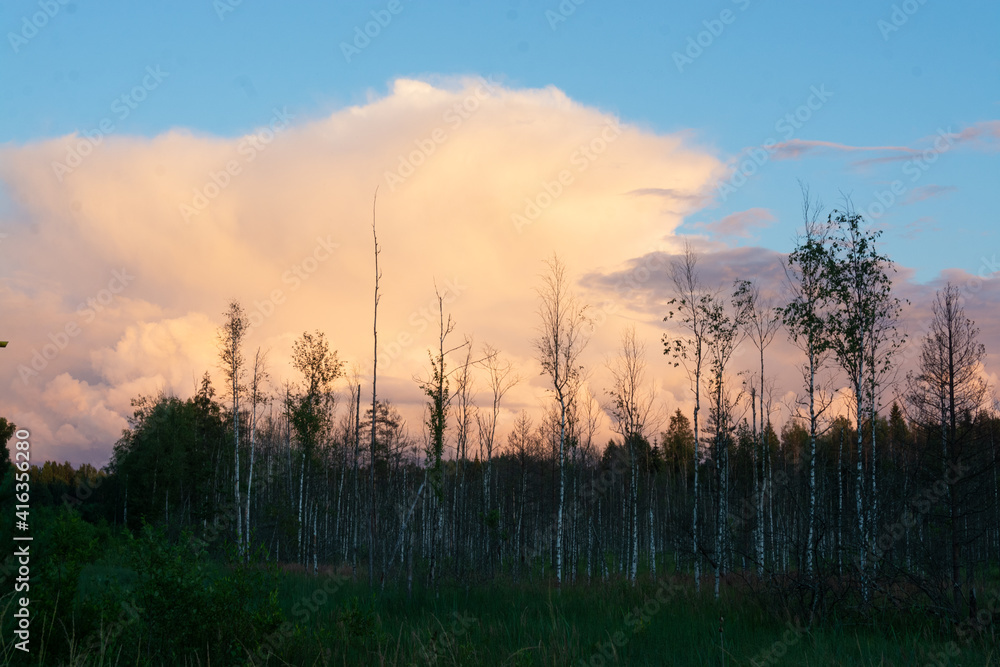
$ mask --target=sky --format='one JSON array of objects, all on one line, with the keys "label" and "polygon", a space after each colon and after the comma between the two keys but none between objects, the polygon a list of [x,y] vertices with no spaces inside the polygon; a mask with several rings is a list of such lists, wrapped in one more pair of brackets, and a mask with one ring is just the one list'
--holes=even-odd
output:
[{"label": "sky", "polygon": [[[767,3],[751,0],[698,3],[610,3],[592,0],[288,3],[220,0],[81,3],[13,0],[0,6],[0,337],[11,342],[0,354],[0,414],[31,430],[36,458],[104,465],[126,422],[132,397],[162,392],[188,397],[205,370],[221,381],[215,335],[229,300],[240,299],[252,317],[248,347],[268,350],[273,383],[298,380],[289,363],[292,341],[305,330],[321,330],[364,385],[371,386],[373,265],[371,225],[374,194],[380,247],[379,386],[400,407],[419,441],[422,397],[416,380],[428,372],[427,351],[437,340],[436,288],[456,323],[454,341],[493,345],[519,369],[520,381],[506,399],[501,428],[522,408],[537,416],[548,397],[532,347],[543,262],[557,252],[594,319],[591,339],[583,357],[595,401],[606,402],[607,370],[623,328],[632,324],[646,347],[649,378],[664,412],[690,405],[688,380],[661,355],[671,259],[689,242],[699,252],[705,281],[727,290],[736,277],[756,278],[777,300],[786,292],[782,259],[793,248],[801,219],[801,183],[830,210],[850,202],[881,234],[882,249],[896,264],[896,293],[907,301],[900,323],[915,341],[925,331],[934,292],[949,280],[957,283],[989,353],[985,374],[995,382],[1000,338],[1000,248],[994,192],[1000,136],[1000,5],[984,2]],[[795,410],[801,352],[783,339],[770,352],[778,422]],[[748,341],[734,358],[734,371],[753,365]]]}]

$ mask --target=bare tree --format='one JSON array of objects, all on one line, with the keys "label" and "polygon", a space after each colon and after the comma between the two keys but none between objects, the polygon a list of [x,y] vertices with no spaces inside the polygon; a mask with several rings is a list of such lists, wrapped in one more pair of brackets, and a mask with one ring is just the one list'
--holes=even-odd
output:
[{"label": "bare tree", "polygon": [[[737,280],[735,284],[734,300],[742,321],[744,334],[750,338],[758,350],[760,369],[756,386],[752,382],[750,387],[753,428],[755,442],[753,458],[753,481],[754,497],[759,498],[764,484],[764,475],[768,450],[764,447],[761,435],[765,427],[764,400],[765,364],[764,352],[772,341],[781,324],[780,314],[769,299],[762,296],[756,282],[745,280]],[[764,563],[764,528],[763,502],[756,502],[755,540],[757,572],[761,573]],[[760,428],[758,431],[758,404],[760,409]]]},{"label": "bare tree", "polygon": [[258,347],[254,356],[249,398],[251,406],[251,414],[249,422],[250,432],[250,455],[247,484],[245,544],[247,548],[245,555],[249,557],[251,497],[254,466],[256,451],[256,438],[258,430],[258,406],[266,405],[270,399],[263,386],[269,376],[267,368],[267,353]]},{"label": "bare tree", "polygon": [[578,389],[582,368],[579,364],[579,356],[587,342],[587,327],[589,321],[586,315],[586,308],[571,291],[565,268],[557,256],[553,255],[552,259],[545,261],[549,271],[543,278],[543,285],[538,291],[541,302],[539,309],[541,321],[539,334],[533,342],[544,374],[550,378],[552,384],[551,389],[559,406],[559,448],[558,455],[559,485],[556,527],[556,572],[557,584],[561,584],[563,563],[562,542],[565,483],[564,461],[567,431],[567,416],[570,405]]},{"label": "bare tree", "polygon": [[638,502],[637,447],[644,442],[648,449],[647,428],[655,429],[657,425],[650,422],[660,421],[655,412],[655,395],[646,380],[645,346],[637,340],[634,324],[622,331],[618,356],[607,364],[612,377],[613,385],[608,391],[611,399],[608,410],[613,422],[613,427],[623,439],[623,445],[628,448],[631,474],[630,489],[631,511],[631,529],[629,579],[635,584],[638,564]]},{"label": "bare tree", "polygon": [[674,339],[668,334],[663,334],[664,354],[672,356],[674,366],[683,365],[687,373],[694,396],[693,426],[694,436],[694,465],[692,531],[692,549],[696,590],[700,591],[699,508],[699,469],[701,456],[699,434],[700,392],[705,356],[707,322],[704,312],[704,306],[711,297],[710,292],[702,285],[697,270],[698,258],[688,243],[681,257],[671,265],[671,279],[676,296],[668,303],[678,310],[669,312],[664,321],[678,318],[686,331],[686,336]]},{"label": "bare tree", "polygon": [[375,462],[376,454],[376,429],[374,425],[374,420],[377,413],[377,395],[376,391],[377,377],[378,348],[377,339],[377,312],[379,300],[379,283],[381,276],[378,266],[379,247],[377,239],[375,211],[377,200],[377,186],[373,198],[373,210],[372,227],[374,246],[374,264],[375,274],[373,320],[373,365],[372,388],[372,413],[373,425],[371,430],[370,447],[370,499],[369,562],[369,582],[370,588],[374,589],[374,573],[376,534]]},{"label": "bare tree", "polygon": [[429,397],[427,425],[430,437],[426,454],[430,475],[431,486],[437,511],[434,534],[431,541],[431,554],[430,577],[432,585],[436,582],[436,560],[439,539],[443,524],[444,492],[444,484],[442,463],[447,417],[452,398],[446,365],[446,355],[462,347],[460,346],[445,351],[446,338],[454,331],[455,324],[450,315],[445,317],[443,296],[435,285],[435,294],[438,300],[439,320],[439,336],[437,357],[428,352],[431,365],[431,378],[419,382],[421,389]]},{"label": "bare tree", "polygon": [[[921,343],[918,373],[909,375],[908,402],[918,423],[932,431],[937,430],[942,438],[940,459],[946,478],[962,477],[965,471],[981,474],[980,470],[972,471],[970,441],[975,431],[972,419],[987,403],[987,386],[982,374],[982,367],[986,354],[984,345],[978,341],[979,330],[965,314],[958,288],[949,282],[944,289],[938,291],[932,308],[933,316],[930,329]],[[960,525],[964,518],[954,482],[948,484],[948,504],[950,551],[948,559],[950,565],[954,604],[956,613],[962,600],[960,576]],[[995,466],[995,456],[991,450],[990,458]]]},{"label": "bare tree", "polygon": [[524,567],[525,552],[523,540],[525,512],[527,493],[527,468],[531,459],[539,457],[541,444],[533,427],[532,420],[526,411],[522,410],[516,419],[512,430],[508,435],[508,447],[518,465],[520,477],[519,501],[517,505],[517,522],[514,537],[515,548],[520,565]]},{"label": "bare tree", "polygon": [[[488,524],[493,521],[491,514],[491,489],[493,482],[492,460],[497,426],[502,398],[519,380],[510,361],[501,360],[497,349],[487,343],[484,347],[484,357],[476,363],[486,371],[491,395],[491,406],[489,411],[480,410],[476,414],[480,445],[485,451],[486,466],[483,479],[483,499],[484,515]],[[493,562],[489,555],[493,550],[489,548],[490,536],[488,531],[486,535],[488,563]],[[496,530],[500,529],[498,511]]]}]

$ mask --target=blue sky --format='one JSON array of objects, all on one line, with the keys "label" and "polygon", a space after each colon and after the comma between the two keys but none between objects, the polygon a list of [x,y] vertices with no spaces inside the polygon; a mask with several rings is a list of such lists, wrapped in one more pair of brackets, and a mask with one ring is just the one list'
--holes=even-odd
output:
[{"label": "blue sky", "polygon": [[[398,14],[388,13],[388,2],[322,2],[270,3],[235,0],[90,4],[53,2],[6,2],[0,10],[5,46],[0,53],[0,139],[27,142],[91,128],[110,114],[112,102],[139,82],[147,65],[170,73],[163,85],[115,127],[115,132],[149,137],[173,128],[234,137],[266,121],[274,106],[286,105],[301,117],[318,117],[386,92],[394,78],[460,74],[495,75],[512,87],[555,86],[572,98],[658,132],[689,131],[724,158],[777,137],[776,123],[807,100],[812,86],[825,86],[833,97],[794,133],[796,139],[829,141],[853,146],[913,146],[942,129],[967,127],[1000,114],[1000,5],[983,1],[952,6],[937,2],[766,3],[752,0],[705,3],[612,3],[596,1],[427,2],[400,0]],[[978,259],[950,244],[945,230],[956,227],[995,244],[996,212],[987,205],[996,163],[994,154],[976,153],[945,157],[912,187],[934,184],[958,188],[919,206],[902,207],[885,218],[894,257],[926,280],[948,265],[975,272]],[[838,156],[766,164],[737,196],[710,206],[692,221],[717,218],[753,206],[765,206],[791,217],[797,208],[797,179],[803,179],[830,205],[845,191],[861,206],[899,174],[899,166],[862,170]],[[346,58],[340,45],[355,40],[355,29],[373,20],[372,11],[392,18],[363,50]],[[792,234],[785,225],[766,228],[757,237],[762,245],[787,250]],[[26,42],[10,36],[32,33],[23,23],[47,8],[54,15]],[[902,238],[902,230],[915,223],[928,230],[915,238]],[[698,56],[677,67],[675,53]],[[701,54],[688,44],[703,32]]]},{"label": "blue sky", "polygon": [[[982,275],[1000,270],[995,184],[1000,148],[1000,5],[993,3],[890,2],[782,3],[742,0],[705,3],[604,2],[599,0],[300,2],[205,0],[94,3],[15,0],[0,7],[0,230],[5,266],[0,272],[0,304],[8,311],[30,304],[35,324],[11,328],[34,341],[5,355],[13,382],[0,396],[18,423],[35,420],[77,460],[100,460],[123,423],[130,395],[162,389],[189,394],[191,377],[214,364],[212,346],[181,343],[210,335],[227,298],[259,304],[330,232],[352,255],[322,267],[284,310],[288,321],[262,326],[262,342],[286,349],[294,332],[367,314],[367,301],[345,301],[330,322],[313,323],[347,281],[367,280],[367,237],[350,226],[369,215],[371,190],[442,118],[440,110],[474,96],[479,76],[499,83],[473,120],[451,129],[434,160],[398,193],[385,191],[387,251],[410,278],[387,303],[389,340],[406,339],[436,280],[447,277],[472,286],[457,289],[455,308],[484,337],[504,344],[516,360],[531,363],[523,331],[502,329],[490,308],[532,308],[530,280],[513,281],[502,267],[534,267],[551,250],[565,251],[577,274],[612,276],[629,261],[687,235],[721,262],[752,256],[774,267],[792,245],[800,219],[800,180],[831,209],[846,196],[884,232],[884,249],[914,285],[936,285],[942,275]],[[574,140],[586,141],[613,117],[629,128],[586,177],[521,236],[512,236],[508,219],[565,165]],[[295,118],[256,162],[197,219],[198,225],[182,225],[177,212],[258,128],[273,124],[278,109]],[[94,297],[124,268],[138,276],[80,336],[30,380],[16,374],[66,323],[80,320],[78,304]],[[399,356],[398,374],[386,384],[400,402],[420,405],[411,380],[425,359],[421,338]],[[475,265],[428,253],[411,228],[468,242]],[[50,166],[87,134],[103,139],[94,156],[64,178]],[[238,278],[192,267],[196,247],[210,245],[223,266],[252,266]],[[621,317],[641,322],[655,348],[659,316],[628,306]],[[370,368],[362,331],[343,343],[344,357]],[[666,379],[667,400],[683,401],[682,381]],[[87,405],[90,422],[72,416]]]}]

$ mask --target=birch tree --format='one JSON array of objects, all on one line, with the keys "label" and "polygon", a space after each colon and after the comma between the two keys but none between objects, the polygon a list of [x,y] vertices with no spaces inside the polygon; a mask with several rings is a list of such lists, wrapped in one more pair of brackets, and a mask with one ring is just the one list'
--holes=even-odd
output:
[{"label": "birch tree", "polygon": [[693,482],[692,549],[696,590],[700,591],[699,501],[699,470],[701,459],[699,434],[700,392],[704,367],[707,322],[704,313],[704,307],[712,295],[702,284],[697,269],[697,257],[690,245],[686,245],[683,255],[671,265],[670,275],[675,295],[668,303],[676,309],[669,312],[664,321],[679,319],[685,332],[684,336],[676,338],[668,334],[663,334],[664,353],[672,358],[674,367],[683,365],[688,377],[694,397],[693,422],[694,444],[693,458],[694,474]]},{"label": "birch tree", "polygon": [[589,320],[586,315],[586,308],[571,290],[565,267],[556,255],[546,262],[548,271],[543,277],[543,283],[538,292],[541,301],[538,312],[541,322],[538,335],[533,342],[542,368],[542,374],[547,375],[559,410],[558,465],[558,493],[556,527],[556,572],[557,584],[562,584],[563,552],[563,519],[565,492],[565,468],[564,464],[567,434],[567,418],[569,409],[579,387],[582,368],[579,364],[579,357],[587,342]]},{"label": "birch tree", "polygon": [[879,254],[876,247],[880,232],[863,228],[864,221],[860,214],[847,210],[832,212],[828,219],[831,236],[826,257],[826,271],[829,276],[831,306],[827,321],[830,333],[829,344],[849,381],[853,397],[853,406],[857,424],[855,498],[859,544],[858,562],[862,577],[862,592],[866,602],[868,598],[868,557],[872,516],[866,509],[864,501],[864,476],[863,423],[866,413],[866,398],[874,401],[870,364],[873,346],[878,344],[872,340],[879,328],[879,320],[889,315],[893,318],[899,311],[899,302],[891,294],[891,280],[887,273],[893,264],[884,256]]},{"label": "birch tree", "polygon": [[647,426],[656,427],[649,423],[655,419],[654,410],[655,397],[646,380],[645,346],[637,340],[634,325],[626,328],[621,334],[618,357],[607,365],[613,380],[612,388],[608,390],[611,400],[608,408],[614,430],[622,437],[624,446],[628,448],[631,477],[630,481],[631,525],[629,579],[634,584],[636,580],[638,563],[638,504],[637,445],[646,440]]},{"label": "birch tree", "polygon": [[429,435],[429,444],[426,453],[430,481],[436,507],[435,526],[431,542],[431,556],[430,577],[432,585],[436,582],[436,559],[439,548],[438,543],[443,522],[444,495],[444,486],[442,460],[448,413],[452,399],[446,365],[446,355],[462,346],[445,351],[447,337],[454,331],[454,322],[450,315],[445,318],[443,297],[435,286],[439,315],[439,334],[437,356],[428,351],[431,367],[431,374],[428,380],[420,382],[421,389],[429,399],[427,423]]},{"label": "birch tree", "polygon": [[742,325],[742,313],[734,307],[732,313],[721,298],[710,297],[702,302],[702,311],[705,323],[705,340],[710,362],[713,409],[716,431],[713,458],[717,475],[716,526],[716,550],[714,567],[715,579],[715,598],[720,596],[720,579],[726,564],[728,536],[726,531],[728,511],[729,483],[729,444],[731,440],[730,405],[726,392],[726,369],[739,342]]},{"label": "birch tree", "polygon": [[288,396],[288,414],[301,449],[301,456],[297,510],[298,516],[298,544],[300,559],[305,556],[303,544],[305,523],[308,519],[308,493],[307,480],[309,471],[320,445],[326,442],[331,430],[334,405],[333,383],[342,374],[343,362],[338,360],[336,351],[331,351],[323,333],[318,330],[314,333],[305,332],[293,343],[292,364],[302,375],[302,380],[296,391]]},{"label": "birch tree", "polygon": [[[759,356],[759,373],[756,387],[751,386],[751,392],[753,431],[755,437],[753,460],[753,489],[755,498],[760,498],[764,486],[767,451],[763,446],[761,437],[766,420],[764,391],[765,377],[765,358],[764,353],[780,327],[781,319],[779,311],[773,307],[772,303],[761,295],[758,285],[754,282],[746,280],[737,280],[735,284],[734,300],[742,321],[745,335],[751,339],[757,349]],[[755,502],[755,537],[754,542],[758,574],[762,571],[764,560],[764,529],[763,502]],[[758,404],[760,409],[759,416],[760,427],[758,430]]]},{"label": "birch tree", "polygon": [[[494,446],[502,398],[519,380],[510,361],[501,360],[498,349],[487,343],[484,347],[484,357],[476,363],[487,373],[491,401],[489,410],[481,410],[476,413],[476,419],[481,447],[485,450],[485,468],[483,480],[483,503],[486,528],[499,531],[500,513],[492,514],[491,497],[493,471],[492,466]],[[489,555],[492,551],[490,543],[491,537],[488,529],[486,533],[487,562],[491,563],[492,559]]]},{"label": "birch tree", "polygon": [[249,558],[252,486],[256,451],[256,444],[258,428],[258,408],[267,404],[270,400],[264,386],[269,376],[267,368],[267,352],[257,348],[254,357],[249,396],[251,412],[249,421],[250,435],[250,457],[248,469],[247,482],[245,548],[246,546],[245,556]]},{"label": "birch tree", "polygon": [[785,269],[792,294],[791,301],[779,309],[783,322],[794,340],[805,352],[807,359],[806,365],[809,436],[808,507],[806,561],[806,575],[812,575],[814,566],[816,522],[816,457],[819,411],[816,404],[817,390],[817,374],[821,366],[824,353],[829,349],[827,311],[829,301],[832,297],[829,270],[830,266],[827,227],[819,222],[819,204],[810,199],[808,191],[804,188],[802,210],[804,227],[796,247],[789,256]]},{"label": "birch tree", "polygon": [[221,361],[231,399],[234,437],[234,502],[237,509],[236,514],[237,541],[240,558],[243,557],[244,542],[243,531],[243,515],[241,501],[240,464],[239,450],[240,446],[240,398],[245,389],[243,382],[245,377],[243,343],[249,329],[249,318],[238,300],[232,300],[225,314],[225,322],[220,328],[218,334]]},{"label": "birch tree", "polygon": [[375,468],[376,452],[376,429],[374,425],[374,420],[377,413],[377,394],[376,390],[377,380],[378,353],[377,314],[380,297],[379,292],[379,286],[381,275],[378,266],[378,258],[380,251],[377,238],[376,223],[377,186],[373,197],[372,224],[374,255],[374,271],[375,275],[374,288],[373,327],[373,363],[372,386],[372,405],[371,410],[373,426],[371,430],[370,445],[369,487],[370,493],[369,552],[369,587],[374,589],[374,577],[376,522]]}]

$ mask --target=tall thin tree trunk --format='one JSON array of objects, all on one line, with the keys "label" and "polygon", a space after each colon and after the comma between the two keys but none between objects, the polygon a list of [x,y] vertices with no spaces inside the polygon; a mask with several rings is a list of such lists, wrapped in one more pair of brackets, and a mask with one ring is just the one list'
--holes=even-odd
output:
[{"label": "tall thin tree trunk", "polygon": [[373,219],[372,226],[374,243],[375,275],[373,324],[373,366],[372,389],[372,416],[370,450],[370,487],[369,558],[369,587],[374,590],[375,547],[377,534],[375,480],[377,403],[376,398],[377,368],[378,353],[377,342],[377,310],[379,299],[379,286],[380,274],[378,268],[378,261],[379,249],[377,239],[375,219],[375,207],[377,200],[377,186],[373,200]]},{"label": "tall thin tree trunk", "polygon": [[815,374],[816,370],[815,347],[812,335],[810,332],[809,343],[809,412],[810,424],[809,447],[809,498],[808,521],[808,533],[806,549],[806,573],[808,577],[813,574],[814,560],[814,550],[816,515],[816,452],[817,418],[815,408]]}]

